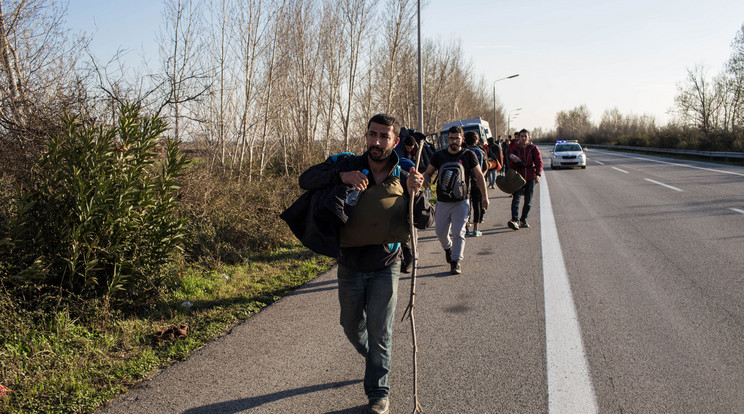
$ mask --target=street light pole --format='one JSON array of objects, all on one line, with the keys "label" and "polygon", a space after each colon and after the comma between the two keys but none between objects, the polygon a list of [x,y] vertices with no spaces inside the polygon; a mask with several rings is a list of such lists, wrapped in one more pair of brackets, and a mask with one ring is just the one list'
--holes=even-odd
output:
[{"label": "street light pole", "polygon": [[417,5],[417,38],[418,60],[418,122],[419,131],[424,132],[423,105],[422,75],[421,50],[421,0],[418,0]]},{"label": "street light pole", "polygon": [[496,83],[503,80],[510,79],[514,78],[519,76],[519,74],[515,74],[510,76],[509,76],[495,80],[493,83],[493,115],[494,129],[496,126],[496,92],[495,83]]},{"label": "street light pole", "polygon": [[510,130],[510,121],[512,117],[511,113],[516,113],[514,117],[515,119],[518,115],[518,112],[522,109],[521,107],[514,110],[508,112],[508,115],[507,130],[506,132],[507,136]]}]

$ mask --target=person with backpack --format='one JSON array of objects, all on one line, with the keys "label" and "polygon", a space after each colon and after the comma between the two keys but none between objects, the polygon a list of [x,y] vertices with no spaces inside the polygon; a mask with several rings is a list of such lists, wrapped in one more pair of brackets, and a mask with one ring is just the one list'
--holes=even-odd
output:
[{"label": "person with backpack", "polygon": [[509,167],[509,147],[512,142],[512,138],[509,134],[506,139],[501,138],[502,162],[501,175],[505,175]]},{"label": "person with backpack", "polygon": [[[471,213],[469,218],[469,223],[472,223],[473,229],[471,234],[468,228],[469,224],[466,224],[466,235],[470,234],[474,237],[480,237],[483,233],[478,230],[479,226],[483,221],[483,217],[485,212],[482,206],[482,194],[477,187],[477,183],[474,176],[471,176],[469,185],[470,187],[470,209]],[[475,131],[467,131],[464,138],[467,149],[473,151],[478,159],[481,167],[481,171],[487,171],[487,163],[486,154],[483,148],[478,145],[480,139]]]},{"label": "person with backpack", "polygon": [[497,174],[503,169],[503,158],[501,144],[502,138],[500,135],[498,139],[488,138],[487,152],[489,161],[489,164],[496,164],[496,168],[489,168],[486,174],[486,177],[489,189],[495,189],[495,182]]},{"label": "person with backpack", "polygon": [[409,217],[409,197],[414,197],[413,225],[422,230],[433,224],[432,207],[419,191],[424,180],[422,175],[411,165],[407,171],[402,169],[394,149],[398,142],[399,121],[395,117],[379,113],[369,120],[366,133],[367,151],[361,155],[349,155],[332,162],[317,164],[305,171],[299,178],[300,188],[312,191],[341,186],[350,193],[354,190],[362,191],[353,204],[348,196],[344,209],[349,219],[339,232],[338,281],[338,297],[340,308],[340,322],[347,339],[366,360],[363,386],[369,402],[366,413],[385,414],[389,412],[389,374],[391,367],[392,338],[401,262],[401,245],[410,238]]},{"label": "person with backpack", "polygon": [[489,204],[485,180],[475,153],[462,147],[464,135],[462,127],[455,125],[448,130],[448,146],[434,153],[424,176],[424,187],[428,184],[435,171],[437,172],[437,202],[435,212],[435,232],[445,252],[445,259],[451,265],[450,274],[462,274],[461,263],[463,256],[465,241],[465,228],[469,212],[468,188],[471,175],[475,180],[478,188],[483,196],[481,203],[482,208],[486,210]]},{"label": "person with backpack", "polygon": [[[514,230],[522,228],[530,228],[527,220],[531,207],[531,203],[534,191],[534,184],[538,183],[543,172],[543,164],[539,148],[531,142],[529,133],[526,129],[522,129],[519,133],[519,137],[518,141],[510,146],[509,151],[509,167],[515,170],[525,179],[526,183],[524,186],[512,194],[511,211],[511,220],[507,225]],[[520,217],[519,210],[520,198],[524,195],[524,204]]]}]

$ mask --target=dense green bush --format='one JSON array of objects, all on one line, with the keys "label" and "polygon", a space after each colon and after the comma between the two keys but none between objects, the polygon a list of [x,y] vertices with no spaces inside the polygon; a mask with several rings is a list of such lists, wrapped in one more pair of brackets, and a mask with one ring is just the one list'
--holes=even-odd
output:
[{"label": "dense green bush", "polygon": [[17,293],[34,295],[38,298],[51,295],[57,300],[72,298],[133,301],[147,299],[157,290],[160,267],[172,253],[180,249],[185,233],[184,221],[176,216],[176,197],[179,186],[177,181],[182,175],[187,162],[176,143],[162,138],[165,124],[160,118],[143,116],[136,106],[123,106],[120,111],[117,124],[111,127],[80,122],[74,117],[65,117],[63,133],[49,137],[46,150],[34,168],[31,181],[20,191],[17,213],[6,219],[4,235],[0,235],[0,255],[6,262],[0,266],[4,285]]}]

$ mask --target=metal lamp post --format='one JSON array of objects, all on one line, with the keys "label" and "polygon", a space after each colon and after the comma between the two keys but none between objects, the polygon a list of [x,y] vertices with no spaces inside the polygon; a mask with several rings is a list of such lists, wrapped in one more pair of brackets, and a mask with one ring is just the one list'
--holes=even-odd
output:
[{"label": "metal lamp post", "polygon": [[510,130],[510,121],[512,118],[512,113],[516,113],[515,114],[513,118],[515,118],[519,115],[518,112],[522,109],[521,107],[514,110],[510,111],[509,111],[508,115],[507,130],[506,132],[507,136]]},{"label": "metal lamp post", "polygon": [[519,76],[519,74],[515,74],[510,76],[509,76],[498,79],[493,82],[493,118],[494,126],[493,126],[495,129],[496,119],[496,92],[495,83],[496,83],[503,80],[510,79],[514,78]]}]

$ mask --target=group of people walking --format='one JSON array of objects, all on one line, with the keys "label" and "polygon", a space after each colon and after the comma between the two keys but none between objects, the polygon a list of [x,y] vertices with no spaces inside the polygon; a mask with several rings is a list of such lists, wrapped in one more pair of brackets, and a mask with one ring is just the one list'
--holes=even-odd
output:
[{"label": "group of people walking", "polygon": [[[496,187],[489,181],[486,185],[486,178],[491,176],[495,184],[497,174],[504,174],[505,169],[513,169],[525,179],[526,184],[512,195],[510,229],[529,228],[527,220],[531,207],[534,185],[543,173],[543,165],[539,149],[530,140],[529,131],[523,129],[505,147],[492,142],[487,146],[483,145],[476,132],[464,132],[460,126],[452,126],[448,132],[448,146],[436,152],[424,174],[424,186],[428,185],[434,173],[438,171],[437,199],[435,217],[437,237],[445,253],[445,259],[450,265],[450,274],[461,274],[466,235],[477,237],[483,235],[479,227],[489,204],[487,191]],[[454,162],[459,163],[464,167],[466,192],[459,197],[453,195],[444,181],[444,166]],[[472,232],[468,227],[469,219],[472,223]],[[520,204],[523,197],[524,203],[520,212]],[[502,165],[500,159],[506,159],[506,163]],[[489,169],[494,163],[497,167]],[[496,161],[490,165],[488,161]]]},{"label": "group of people walking", "polygon": [[[476,133],[465,133],[459,125],[448,129],[447,147],[427,155],[424,163],[418,171],[406,157],[414,157],[416,146],[425,144],[409,140],[402,143],[406,150],[400,154],[394,150],[400,142],[398,134],[400,123],[395,117],[379,113],[369,120],[365,134],[367,151],[361,155],[346,154],[331,157],[323,163],[312,166],[300,176],[299,185],[306,190],[321,192],[317,199],[324,200],[319,208],[332,210],[334,219],[348,219],[339,231],[338,266],[338,294],[340,309],[340,323],[347,338],[365,361],[364,388],[368,401],[366,412],[372,414],[389,413],[389,375],[391,364],[391,343],[400,271],[411,271],[404,263],[404,252],[411,241],[410,224],[419,229],[425,229],[436,223],[436,235],[443,249],[452,274],[461,274],[468,220],[472,208],[473,236],[482,235],[478,227],[489,204],[488,189],[493,188],[497,173],[505,168],[514,169],[526,179],[528,184],[513,195],[510,228],[530,227],[527,222],[534,186],[542,173],[542,163],[538,148],[530,143],[528,130],[519,131],[519,141],[508,145],[508,151],[494,152],[495,142],[489,142],[491,150],[482,151],[485,146]],[[435,209],[421,191],[429,185],[435,172],[437,202]],[[354,206],[337,204],[341,196],[355,190],[363,192]],[[501,168],[490,168],[489,161],[503,164]],[[525,200],[520,217],[518,213],[521,196]]]}]

